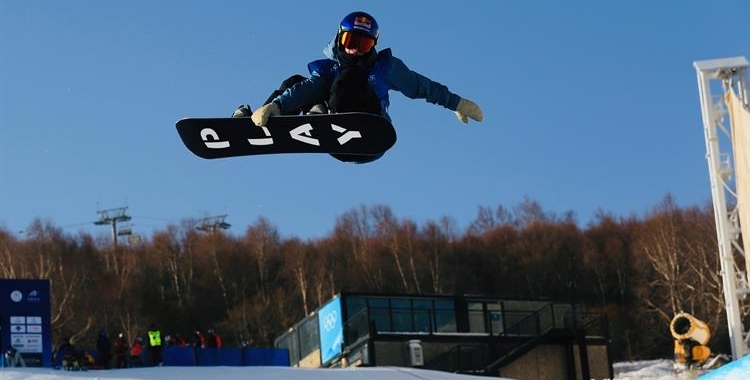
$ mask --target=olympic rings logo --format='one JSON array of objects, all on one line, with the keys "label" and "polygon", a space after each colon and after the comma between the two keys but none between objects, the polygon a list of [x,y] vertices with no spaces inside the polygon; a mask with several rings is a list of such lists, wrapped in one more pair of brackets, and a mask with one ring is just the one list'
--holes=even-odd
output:
[{"label": "olympic rings logo", "polygon": [[324,316],[323,317],[323,322],[322,324],[326,332],[330,332],[336,325],[337,321],[337,312],[334,310]]}]

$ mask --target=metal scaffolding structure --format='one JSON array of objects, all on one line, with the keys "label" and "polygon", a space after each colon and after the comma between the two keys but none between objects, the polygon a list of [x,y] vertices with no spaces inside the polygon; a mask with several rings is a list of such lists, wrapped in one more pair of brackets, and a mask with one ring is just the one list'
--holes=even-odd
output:
[{"label": "metal scaffolding structure", "polygon": [[747,296],[750,292],[748,275],[750,271],[747,266],[738,264],[744,259],[750,266],[750,259],[742,246],[740,222],[738,210],[738,194],[736,190],[736,175],[731,154],[734,150],[731,131],[732,125],[726,125],[727,111],[723,95],[728,91],[734,91],[746,109],[748,108],[747,70],[748,62],[744,57],[728,58],[693,62],[697,75],[706,145],[706,154],[712,194],[721,271],[729,335],[733,359],[738,359],[750,353],[749,344],[750,337],[747,324],[743,323],[743,318],[748,318],[750,313]]}]

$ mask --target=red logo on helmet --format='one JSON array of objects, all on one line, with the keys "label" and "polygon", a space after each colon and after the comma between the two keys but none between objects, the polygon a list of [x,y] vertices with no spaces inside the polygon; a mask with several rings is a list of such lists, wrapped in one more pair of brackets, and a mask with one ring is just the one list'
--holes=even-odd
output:
[{"label": "red logo on helmet", "polygon": [[357,16],[354,21],[354,27],[357,28],[361,28],[365,29],[370,30],[372,26],[372,21],[368,18],[364,16]]}]

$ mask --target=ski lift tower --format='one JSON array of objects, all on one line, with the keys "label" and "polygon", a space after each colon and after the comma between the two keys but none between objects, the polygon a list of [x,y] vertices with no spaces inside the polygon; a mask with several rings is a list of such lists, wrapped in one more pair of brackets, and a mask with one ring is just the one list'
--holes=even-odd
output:
[{"label": "ski lift tower", "polygon": [[[710,181],[715,218],[721,272],[729,335],[733,359],[736,360],[750,353],[748,329],[741,318],[750,316],[749,306],[747,301],[750,266],[750,259],[742,245],[740,221],[750,226],[750,220],[741,220],[738,205],[750,206],[750,199],[741,199],[737,187],[738,181],[743,178],[733,167],[732,152],[740,145],[740,141],[733,141],[732,131],[739,125],[726,125],[727,108],[724,97],[732,90],[746,111],[749,103],[747,74],[748,62],[745,57],[728,58],[693,62],[697,75]],[[750,247],[750,235],[744,239],[745,248]],[[748,264],[744,267],[738,264],[743,259]],[[744,177],[743,181],[748,181],[748,177]],[[750,173],[741,174],[750,176]]]},{"label": "ski lift tower", "polygon": [[199,222],[199,226],[195,228],[201,231],[215,233],[219,230],[225,230],[231,227],[231,224],[224,221],[228,215],[222,215],[202,218]]},{"label": "ski lift tower", "polygon": [[117,222],[126,222],[132,219],[129,215],[126,214],[127,210],[127,207],[120,207],[111,209],[96,211],[99,215],[99,220],[93,223],[96,225],[109,225],[111,226],[113,246],[114,251],[117,252],[117,238],[118,234],[117,229]]}]

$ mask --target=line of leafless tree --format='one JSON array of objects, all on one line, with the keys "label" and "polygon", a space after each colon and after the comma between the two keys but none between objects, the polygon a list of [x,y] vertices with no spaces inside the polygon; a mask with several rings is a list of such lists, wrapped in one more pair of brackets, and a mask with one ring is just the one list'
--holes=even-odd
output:
[{"label": "line of leafless tree", "polygon": [[387,205],[359,206],[339,216],[332,235],[313,240],[281,238],[276,227],[263,217],[247,228],[243,236],[232,236],[219,231],[208,233],[197,230],[195,221],[186,219],[179,225],[172,225],[139,242],[118,244],[116,251],[107,239],[80,233],[73,237],[49,221],[35,220],[22,238],[0,227],[0,278],[50,279],[54,341],[66,337],[91,346],[98,329],[142,336],[152,322],[158,324],[165,333],[187,333],[212,326],[222,333],[227,346],[247,340],[261,346],[271,346],[275,337],[340,291],[418,294],[475,294],[581,303],[590,310],[608,313],[614,359],[621,360],[672,356],[672,341],[667,324],[677,312],[686,311],[707,322],[715,330],[711,345],[714,351],[728,352],[725,318],[713,215],[710,205],[679,208],[669,194],[644,216],[617,217],[600,211],[587,226],[579,226],[571,212],[561,216],[545,212],[537,201],[527,200],[514,207],[479,207],[475,220],[466,231],[459,231],[449,216],[423,225],[397,217]]}]

